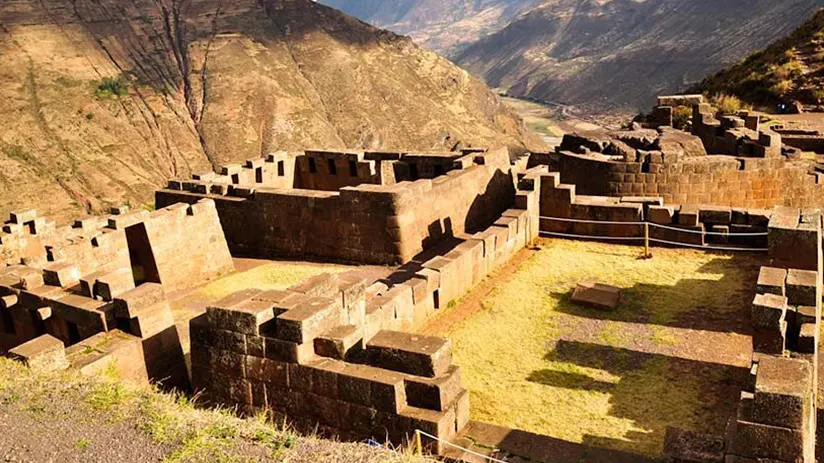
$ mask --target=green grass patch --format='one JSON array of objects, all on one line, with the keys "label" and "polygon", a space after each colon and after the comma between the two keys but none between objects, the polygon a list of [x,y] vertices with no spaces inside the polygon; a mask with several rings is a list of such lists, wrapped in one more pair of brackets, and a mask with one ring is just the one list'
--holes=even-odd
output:
[{"label": "green grass patch", "polygon": [[105,77],[96,83],[95,96],[99,99],[103,99],[118,96],[123,96],[128,95],[131,84],[126,73],[122,73],[116,77]]}]

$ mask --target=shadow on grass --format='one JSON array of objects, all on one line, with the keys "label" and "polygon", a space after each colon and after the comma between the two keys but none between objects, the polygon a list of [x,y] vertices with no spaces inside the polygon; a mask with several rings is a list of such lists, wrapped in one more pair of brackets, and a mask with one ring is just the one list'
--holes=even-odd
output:
[{"label": "shadow on grass", "polygon": [[586,447],[613,449],[619,451],[636,451],[652,442],[663,442],[666,427],[670,425],[705,432],[721,434],[728,418],[735,415],[740,393],[746,382],[748,370],[744,368],[648,353],[597,344],[560,340],[553,351],[547,354],[547,360],[607,371],[620,379],[613,383],[596,380],[582,374],[554,371],[550,369],[536,370],[529,375],[527,380],[553,387],[609,393],[609,415],[625,420],[631,420],[640,431],[630,431],[620,439],[594,435],[586,435],[583,442]]},{"label": "shadow on grass", "polygon": [[615,311],[605,311],[585,307],[571,301],[569,293],[551,293],[558,301],[557,311],[580,317],[634,323],[640,323],[716,332],[751,334],[750,317],[750,306],[755,289],[759,268],[762,263],[760,258],[752,255],[736,254],[730,259],[713,259],[698,270],[703,273],[724,275],[719,279],[683,279],[672,285],[655,285],[641,282],[622,290],[621,301]]}]

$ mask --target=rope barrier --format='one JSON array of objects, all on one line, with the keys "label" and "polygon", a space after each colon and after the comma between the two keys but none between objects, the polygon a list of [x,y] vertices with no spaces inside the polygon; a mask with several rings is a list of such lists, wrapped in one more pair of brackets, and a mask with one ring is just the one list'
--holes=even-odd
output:
[{"label": "rope barrier", "polygon": [[600,221],[580,219],[576,219],[555,217],[547,217],[539,216],[539,219],[553,220],[557,221],[566,222],[585,223],[600,224],[632,225],[642,226],[647,222],[637,222],[615,221]]},{"label": "rope barrier", "polygon": [[654,238],[649,238],[649,242],[655,242],[665,244],[695,248],[700,249],[711,250],[734,251],[768,252],[770,250],[767,248],[743,248],[719,246],[699,245],[687,243],[676,242],[665,240],[658,239]]},{"label": "rope barrier", "polygon": [[592,239],[607,240],[630,241],[643,241],[645,237],[616,237],[593,235],[585,235],[571,234],[556,232],[552,232],[540,231],[539,234],[558,236],[572,238],[581,238]]},{"label": "rope barrier", "polygon": [[[769,252],[768,248],[731,247],[725,246],[700,245],[660,239],[647,236],[649,231],[645,231],[645,236],[633,237],[620,237],[600,235],[587,235],[559,232],[539,231],[539,235],[544,236],[554,236],[566,238],[595,240],[632,241],[643,241],[648,249],[648,243],[652,242],[662,244],[707,250],[757,252]],[[542,219],[589,223],[615,223],[635,225],[658,225],[644,222],[639,223],[635,222],[603,222],[587,220],[571,219],[547,217],[540,217]],[[754,234],[756,233],[731,234],[702,232],[709,234],[715,234],[727,236],[763,236],[768,233]],[[672,227],[662,227],[680,231],[690,232],[690,231]]]},{"label": "rope barrier", "polygon": [[416,430],[417,435],[423,435],[427,437],[443,443],[450,446],[474,455],[496,463],[508,463],[507,461],[501,460],[479,453],[452,443],[448,441],[440,439],[432,435],[420,430]]},{"label": "rope barrier", "polygon": [[728,236],[766,236],[769,234],[766,232],[752,232],[732,233],[701,231],[685,229],[649,222],[649,225],[654,227],[677,231],[680,232],[709,235]]},{"label": "rope barrier", "polygon": [[628,225],[641,226],[646,225],[680,232],[718,236],[767,236],[768,232],[751,232],[731,233],[704,231],[699,231],[686,229],[648,222],[622,221],[602,221],[554,217],[549,217],[539,216],[539,219],[576,223],[600,224],[623,225]]}]

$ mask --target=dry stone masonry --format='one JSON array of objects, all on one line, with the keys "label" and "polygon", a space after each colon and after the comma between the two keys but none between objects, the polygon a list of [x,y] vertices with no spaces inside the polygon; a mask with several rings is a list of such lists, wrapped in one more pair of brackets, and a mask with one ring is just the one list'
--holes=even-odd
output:
[{"label": "dry stone masonry", "polygon": [[[555,154],[513,158],[506,149],[470,150],[442,153],[334,151],[279,152],[171,182],[156,194],[156,211],[114,208],[109,216],[80,219],[70,226],[58,226],[30,210],[12,212],[0,235],[0,350],[38,370],[72,368],[91,374],[115,366],[123,378],[142,383],[150,381],[200,394],[208,401],[249,413],[266,410],[300,427],[350,439],[373,439],[402,444],[419,429],[442,440],[423,440],[429,450],[440,453],[468,427],[470,402],[448,339],[415,334],[431,316],[460,298],[544,232],[563,236],[648,238],[661,245],[721,246],[765,251],[770,262],[760,270],[750,308],[754,348],[749,385],[741,394],[739,410],[722,437],[670,429],[666,439],[666,457],[675,462],[812,462],[817,430],[818,338],[821,314],[822,244],[819,175],[806,163],[787,157],[779,135],[761,129],[750,115],[718,120],[699,97],[664,97],[654,117],[663,125],[673,117],[666,105],[694,106],[693,134],[665,128],[569,135]],[[233,257],[282,257],[396,266],[384,278],[359,270],[313,276],[285,290],[244,289],[203,307],[187,325],[176,324],[170,300],[235,270]],[[616,291],[589,283],[584,289],[604,290],[611,305],[618,300]],[[183,355],[190,351],[190,372]]]}]

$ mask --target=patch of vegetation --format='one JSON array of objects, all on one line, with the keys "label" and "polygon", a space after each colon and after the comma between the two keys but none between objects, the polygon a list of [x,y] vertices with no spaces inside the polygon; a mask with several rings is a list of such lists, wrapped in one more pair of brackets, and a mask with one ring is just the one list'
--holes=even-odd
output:
[{"label": "patch of vegetation", "polygon": [[91,444],[91,440],[86,438],[79,438],[75,443],[75,447],[80,450],[84,450]]},{"label": "patch of vegetation", "polygon": [[[751,55],[741,62],[714,75],[709,76],[688,90],[689,93],[704,93],[709,95],[723,93],[734,95],[752,104],[772,108],[777,104],[798,101],[805,103],[817,103],[819,99],[811,96],[809,89],[821,87],[816,78],[824,68],[824,62],[819,54],[824,36],[824,10],[817,13],[789,36],[775,42],[767,48]],[[805,67],[810,69],[805,74]]]},{"label": "patch of vegetation", "polygon": [[232,274],[222,279],[212,282],[199,291],[199,294],[211,300],[219,299],[242,289],[252,287],[265,290],[278,289],[285,289],[302,281],[307,278],[323,273],[337,273],[351,269],[344,266],[320,264],[275,262],[256,267],[246,272]]},{"label": "patch of vegetation", "polygon": [[[114,368],[108,368],[93,377],[84,376],[75,370],[53,373],[34,372],[11,359],[0,357],[0,397],[16,397],[14,402],[24,409],[35,408],[41,412],[36,420],[49,427],[49,419],[72,421],[81,435],[100,431],[100,426],[109,426],[112,422],[100,418],[115,415],[129,428],[148,438],[141,445],[156,443],[163,452],[163,462],[211,462],[290,461],[300,463],[333,461],[343,463],[434,463],[429,459],[412,454],[408,449],[400,452],[353,443],[344,443],[298,434],[283,424],[277,425],[264,413],[248,419],[239,418],[230,410],[218,408],[202,408],[192,399],[180,394],[163,393],[153,387],[131,385],[118,381]],[[68,459],[86,458],[92,441],[85,437],[67,442],[54,442],[62,437],[43,435],[42,445],[59,445],[63,448],[73,449],[74,453],[63,455]],[[9,408],[10,419],[14,420],[14,409]],[[64,410],[68,405],[72,413],[67,416]],[[129,446],[128,441],[117,445]]]},{"label": "patch of vegetation", "polygon": [[27,151],[21,145],[14,144],[10,145],[5,145],[2,150],[4,154],[13,159],[19,160],[20,161],[27,162],[31,160],[31,154]]},{"label": "patch of vegetation", "polygon": [[693,114],[692,108],[687,106],[676,106],[673,110],[673,124],[674,128],[681,130],[686,130],[691,122]]},{"label": "patch of vegetation", "polygon": [[743,103],[738,97],[721,93],[712,96],[709,100],[710,104],[717,109],[717,116],[730,116],[737,115],[742,110],[752,110],[751,106]]},{"label": "patch of vegetation", "polygon": [[128,95],[130,86],[131,86],[127,73],[122,73],[114,78],[110,77],[106,77],[99,81],[96,86],[95,95],[97,98],[102,99],[117,96],[123,96]]},{"label": "patch of vegetation", "polygon": [[[654,259],[638,260],[639,248],[586,242],[555,240],[543,242],[543,248],[520,266],[512,278],[484,300],[482,309],[441,334],[452,338],[455,363],[461,366],[465,386],[472,392],[472,419],[543,434],[568,441],[637,452],[655,457],[661,457],[665,427],[669,425],[706,432],[721,433],[728,417],[734,414],[741,386],[737,381],[738,370],[710,362],[695,362],[653,352],[689,348],[680,344],[678,325],[697,318],[718,317],[718,325],[726,327],[725,321],[735,317],[751,298],[750,285],[761,262],[755,257],[722,255],[689,250],[656,249]],[[594,277],[601,283],[623,287],[621,304],[616,312],[603,312],[578,306],[569,300],[569,293],[581,279]]]},{"label": "patch of vegetation", "polygon": [[81,84],[81,82],[77,80],[72,79],[65,76],[60,76],[55,79],[56,83],[61,86],[66,87],[75,87]]}]

